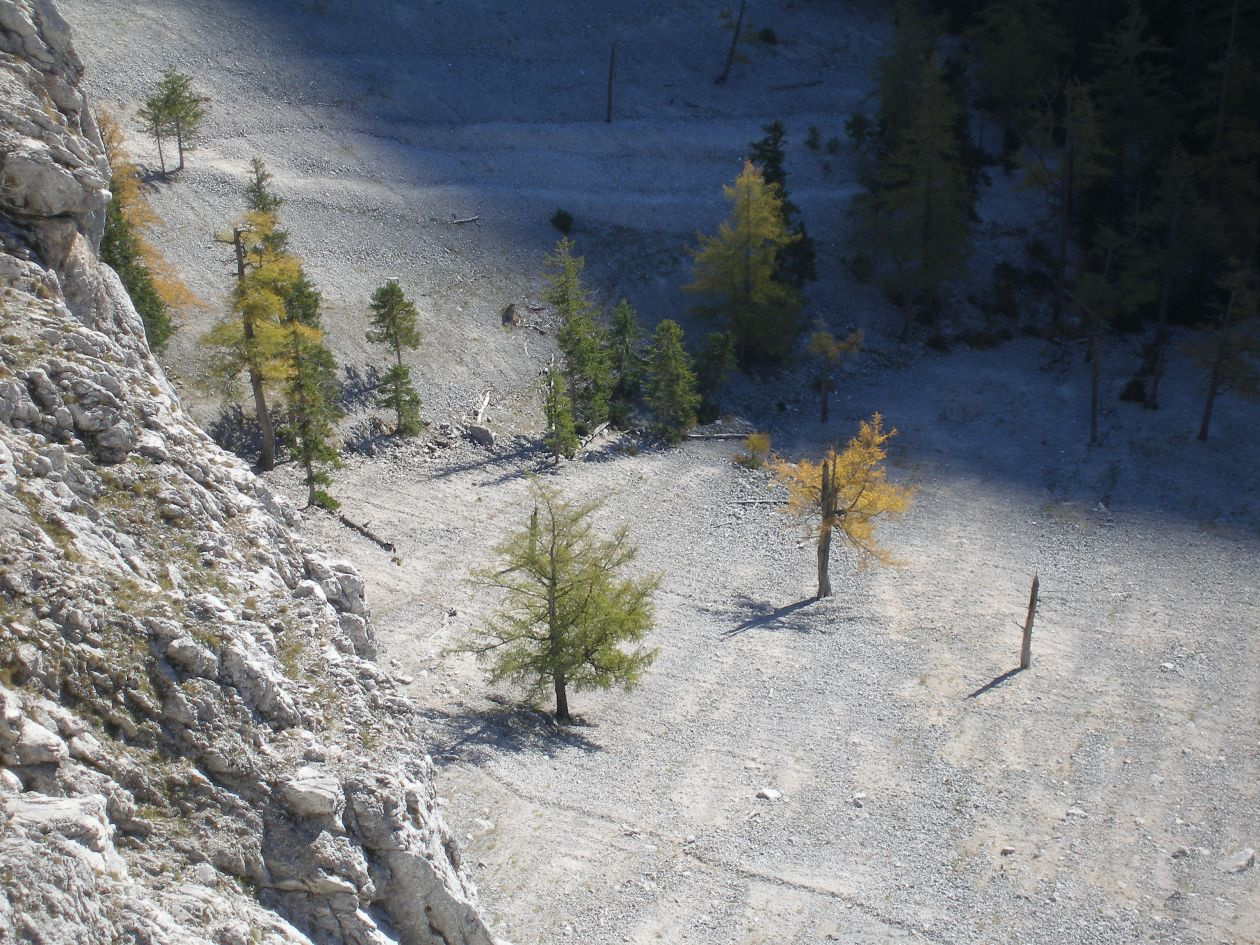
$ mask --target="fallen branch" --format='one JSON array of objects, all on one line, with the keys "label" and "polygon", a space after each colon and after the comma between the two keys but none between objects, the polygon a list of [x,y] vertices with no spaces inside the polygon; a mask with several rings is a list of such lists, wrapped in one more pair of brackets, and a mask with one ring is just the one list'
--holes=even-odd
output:
[{"label": "fallen branch", "polygon": [[802,82],[783,85],[776,85],[768,87],[773,91],[785,91],[815,87],[823,84],[822,80],[813,80],[815,81]]},{"label": "fallen branch", "polygon": [[479,214],[464,218],[456,218],[452,212],[451,218],[447,223],[447,225],[458,225],[470,223],[479,222]]},{"label": "fallen branch", "polygon": [[609,422],[605,421],[596,427],[592,433],[580,444],[573,457],[575,459],[581,456],[588,448],[609,426]]},{"label": "fallen branch", "polygon": [[787,504],[787,499],[755,499],[751,500],[736,500],[731,504],[738,505],[768,505],[781,506]]},{"label": "fallen branch", "polygon": [[344,514],[339,514],[338,519],[340,523],[366,538],[384,550],[392,554],[396,552],[395,545],[384,540],[368,528],[366,524],[361,525],[351,520]]},{"label": "fallen branch", "polygon": [[485,413],[491,401],[492,391],[488,389],[483,393],[481,401],[476,413],[474,422],[480,426],[483,422]]},{"label": "fallen branch", "polygon": [[748,437],[750,433],[688,433],[684,435],[684,439],[693,440],[742,440]]}]

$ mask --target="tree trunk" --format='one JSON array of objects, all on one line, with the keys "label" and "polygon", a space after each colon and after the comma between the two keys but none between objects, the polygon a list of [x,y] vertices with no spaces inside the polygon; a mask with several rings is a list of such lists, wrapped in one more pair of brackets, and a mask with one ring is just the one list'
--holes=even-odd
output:
[{"label": "tree trunk", "polygon": [[1220,384],[1220,373],[1224,350],[1223,345],[1218,350],[1218,354],[1212,366],[1204,411],[1198,436],[1201,441],[1207,440],[1214,403]]},{"label": "tree trunk", "polygon": [[571,721],[567,698],[565,674],[558,670],[553,670],[553,679],[556,701],[556,718],[558,722],[567,723]]},{"label": "tree trunk", "polygon": [[1090,423],[1089,446],[1093,447],[1098,445],[1098,417],[1099,395],[1101,318],[1095,314],[1092,319],[1092,327],[1090,347],[1091,372],[1090,389]]},{"label": "tree trunk", "polygon": [[817,597],[820,599],[832,596],[832,590],[829,578],[829,555],[832,537],[831,527],[823,526],[820,531],[817,547],[817,574],[818,584]]},{"label": "tree trunk", "polygon": [[721,75],[717,79],[715,84],[722,84],[727,80],[735,55],[737,46],[740,36],[745,10],[746,0],[740,0],[740,6],[730,45]]},{"label": "tree trunk", "polygon": [[158,126],[154,124],[154,136],[158,147],[161,171],[164,176],[167,173],[165,164],[162,134]]},{"label": "tree trunk", "polygon": [[1157,313],[1157,323],[1151,359],[1151,382],[1146,394],[1144,405],[1147,409],[1158,409],[1158,393],[1164,369],[1165,351],[1168,341],[1168,321],[1172,284],[1172,261],[1175,250],[1177,234],[1177,226],[1181,210],[1180,195],[1176,204],[1172,209],[1165,247],[1164,259]]},{"label": "tree trunk", "polygon": [[611,45],[608,73],[606,116],[606,123],[611,123],[613,115],[613,96],[616,56],[616,42]]},{"label": "tree trunk", "polygon": [[[248,372],[260,433],[261,446],[258,464],[261,471],[271,471],[276,465],[276,448],[275,433],[266,401],[263,379],[261,373],[252,362],[252,356],[248,349],[255,336],[253,324],[246,318],[242,318],[243,332],[247,347]],[[245,278],[245,263],[241,229],[234,229],[233,234],[233,243],[236,255],[238,283]]]},{"label": "tree trunk", "polygon": [[396,372],[393,396],[396,415],[396,421],[395,436],[401,437],[403,433],[403,425],[402,406],[403,392],[401,387],[402,369],[401,346],[396,344],[395,349],[397,371]]},{"label": "tree trunk", "polygon": [[829,557],[834,520],[836,491],[834,479],[835,471],[832,464],[825,460],[822,465],[820,488],[820,510],[821,514],[817,547],[817,571],[818,585],[817,598],[821,599],[832,596],[832,591],[829,578]]},{"label": "tree trunk", "polygon": [[1065,306],[1067,249],[1068,237],[1072,212],[1074,160],[1073,147],[1070,130],[1064,158],[1067,164],[1066,173],[1063,181],[1062,202],[1058,238],[1058,250],[1056,262],[1056,283],[1053,307],[1053,324],[1057,327],[1061,325]]}]

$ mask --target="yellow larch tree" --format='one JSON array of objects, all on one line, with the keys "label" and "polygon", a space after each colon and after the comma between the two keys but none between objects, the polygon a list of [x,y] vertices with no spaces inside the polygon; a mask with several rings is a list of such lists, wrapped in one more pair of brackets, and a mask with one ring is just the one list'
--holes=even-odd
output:
[{"label": "yellow larch tree", "polygon": [[890,553],[875,541],[875,527],[880,518],[899,517],[908,508],[914,489],[888,482],[883,462],[886,457],[885,443],[897,433],[895,429],[884,431],[882,417],[877,413],[868,421],[862,421],[859,430],[842,452],[831,446],[819,463],[803,460],[793,463],[777,455],[770,456],[770,467],[775,477],[788,491],[788,513],[801,518],[817,519],[817,555],[818,599],[832,595],[829,577],[829,559],[833,534],[838,529],[843,540],[859,552],[863,567],[871,561],[886,565],[896,563]]}]

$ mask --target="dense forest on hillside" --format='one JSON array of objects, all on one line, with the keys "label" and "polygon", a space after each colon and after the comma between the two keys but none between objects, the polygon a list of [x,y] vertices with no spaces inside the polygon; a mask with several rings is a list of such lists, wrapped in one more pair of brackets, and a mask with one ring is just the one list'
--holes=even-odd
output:
[{"label": "dense forest on hillside", "polygon": [[[876,70],[877,102],[872,114],[853,113],[847,132],[867,159],[867,192],[859,201],[861,241],[873,258],[858,258],[861,267],[884,273],[886,290],[905,311],[907,336],[913,316],[930,325],[937,315],[941,283],[957,278],[973,230],[978,182],[984,175],[1019,174],[1019,187],[1043,190],[1051,214],[1046,239],[1028,240],[1029,268],[998,265],[994,293],[999,299],[1031,285],[1049,299],[1047,332],[1088,336],[1093,359],[1106,329],[1149,333],[1140,371],[1126,386],[1124,397],[1157,407],[1172,325],[1201,326],[1204,335],[1188,348],[1210,377],[1200,437],[1206,437],[1213,398],[1220,389],[1255,390],[1257,252],[1260,246],[1260,79],[1252,54],[1260,34],[1260,4],[1246,0],[936,0],[930,5],[899,2],[895,37]],[[1001,167],[989,166],[994,148],[993,133],[1001,136]]]}]

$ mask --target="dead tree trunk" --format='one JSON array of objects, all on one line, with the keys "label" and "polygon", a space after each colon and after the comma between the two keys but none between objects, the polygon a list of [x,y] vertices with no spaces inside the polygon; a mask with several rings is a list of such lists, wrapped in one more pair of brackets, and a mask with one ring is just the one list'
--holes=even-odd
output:
[{"label": "dead tree trunk", "polygon": [[820,493],[820,510],[821,514],[817,547],[817,575],[818,583],[817,598],[821,599],[833,595],[829,577],[829,558],[833,527],[836,514],[835,505],[837,493],[834,468],[829,462],[824,461],[821,474]]},{"label": "dead tree trunk", "polygon": [[722,84],[728,79],[730,70],[733,63],[742,28],[742,24],[745,12],[746,0],[741,0],[737,17],[730,45],[721,75],[715,80],[715,84]]},{"label": "dead tree trunk", "polygon": [[616,56],[616,42],[611,45],[608,73],[606,116],[606,123],[611,123],[613,114],[613,96]]},{"label": "dead tree trunk", "polygon": [[1039,591],[1039,576],[1035,575],[1032,582],[1028,607],[1025,624],[1023,630],[1020,664],[1020,669],[1029,669],[1031,662],[1031,642]]}]

